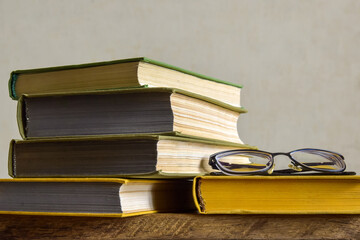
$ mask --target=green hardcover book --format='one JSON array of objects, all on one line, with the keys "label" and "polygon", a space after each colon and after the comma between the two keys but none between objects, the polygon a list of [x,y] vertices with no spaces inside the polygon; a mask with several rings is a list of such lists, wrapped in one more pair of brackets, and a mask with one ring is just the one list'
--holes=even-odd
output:
[{"label": "green hardcover book", "polygon": [[167,177],[173,178],[186,177],[191,177],[208,173],[214,171],[208,164],[208,159],[210,154],[220,151],[242,148],[249,148],[249,146],[241,144],[197,138],[189,138],[181,136],[145,135],[135,135],[111,137],[69,138],[26,140],[13,140],[10,145],[9,156],[9,175],[13,177],[131,177],[150,177],[154,178]]},{"label": "green hardcover book", "polygon": [[133,88],[128,90],[101,91],[71,94],[39,95],[23,95],[18,102],[18,123],[21,135],[25,138],[60,137],[69,137],[99,135],[108,135],[148,133],[158,134],[162,133],[173,134],[177,132],[186,135],[209,138],[233,142],[242,143],[238,136],[237,127],[237,121],[240,113],[246,110],[188,92],[180,90],[165,88]]},{"label": "green hardcover book", "polygon": [[177,88],[208,97],[235,106],[240,107],[240,85],[234,84],[176,67],[168,64],[142,57],[142,58],[125,59],[113,61],[45,68],[13,71],[9,81],[9,89],[10,95],[13,99],[17,99],[24,94],[52,93],[61,92],[76,92],[96,90],[135,87],[162,87]]}]

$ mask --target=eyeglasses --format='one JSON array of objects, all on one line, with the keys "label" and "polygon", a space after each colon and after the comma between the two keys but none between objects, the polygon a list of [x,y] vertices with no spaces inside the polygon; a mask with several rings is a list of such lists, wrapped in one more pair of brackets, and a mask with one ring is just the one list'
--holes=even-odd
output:
[{"label": "eyeglasses", "polygon": [[[209,160],[209,164],[213,169],[220,170],[223,174],[228,175],[257,174],[270,174],[274,173],[283,174],[287,174],[311,171],[315,171],[325,173],[341,173],[345,170],[346,166],[344,158],[341,154],[334,152],[325,150],[308,148],[304,148],[285,153],[271,153],[259,150],[245,149],[224,151],[216,153],[210,156]],[[280,155],[284,155],[289,157],[291,161],[289,165],[289,169],[276,170],[274,171],[275,164],[274,163],[274,157]]]}]

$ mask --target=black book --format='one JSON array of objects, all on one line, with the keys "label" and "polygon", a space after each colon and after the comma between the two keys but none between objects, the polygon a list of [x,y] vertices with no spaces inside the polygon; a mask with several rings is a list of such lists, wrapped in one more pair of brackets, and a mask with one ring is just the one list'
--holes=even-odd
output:
[{"label": "black book", "polygon": [[130,89],[118,91],[101,91],[88,93],[28,96],[23,96],[18,103],[18,124],[23,138],[66,137],[149,133],[160,134],[172,134],[179,133],[191,136],[208,138],[238,143],[242,143],[238,136],[237,129],[237,120],[240,114],[245,109],[235,107],[190,93],[166,88],[146,88],[144,89]]}]

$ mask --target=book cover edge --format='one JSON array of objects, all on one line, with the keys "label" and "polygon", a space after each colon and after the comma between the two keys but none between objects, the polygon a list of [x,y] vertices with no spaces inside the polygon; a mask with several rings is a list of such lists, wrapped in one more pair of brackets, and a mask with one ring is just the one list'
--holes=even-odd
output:
[{"label": "book cover edge", "polygon": [[24,100],[24,96],[22,96],[19,99],[18,103],[17,101],[17,115],[16,113],[17,124],[20,135],[23,139],[27,139],[25,128],[24,124],[25,124],[23,120],[24,118],[23,114]]},{"label": "book cover edge", "polygon": [[9,176],[14,178],[16,177],[16,173],[14,168],[15,164],[14,166],[13,152],[15,141],[16,140],[11,140],[9,145],[8,160],[8,174]]},{"label": "book cover edge", "polygon": [[159,87],[147,88],[149,87],[133,87],[129,88],[125,88],[111,89],[90,91],[72,92],[45,93],[39,94],[30,94],[32,95],[25,94],[22,96],[30,98],[43,97],[63,96],[72,95],[81,95],[104,94],[124,94],[128,93],[149,92],[165,92],[176,93],[180,94],[197,99],[213,104],[226,109],[240,113],[247,113],[248,111],[243,107],[237,107],[209,97],[184,90],[179,89],[175,88]]},{"label": "book cover edge", "polygon": [[201,209],[200,204],[198,201],[198,181],[201,180],[201,176],[198,176],[193,179],[193,187],[192,191],[194,203],[199,213],[204,214],[206,213]]},{"label": "book cover edge", "polygon": [[214,145],[220,145],[241,148],[246,148],[257,149],[257,147],[245,144],[229,142],[215,139],[211,139],[199,137],[189,136],[191,135],[185,135],[178,132],[166,132],[168,133],[156,134],[135,134],[113,135],[104,135],[100,136],[98,135],[82,137],[77,137],[71,138],[73,137],[53,138],[34,138],[22,140],[18,139],[14,139],[15,143],[20,142],[43,142],[72,141],[101,140],[122,139],[149,139],[158,140],[165,139],[192,142],[202,143]]},{"label": "book cover edge", "polygon": [[329,175],[323,176],[308,176],[310,175],[303,176],[299,175],[287,176],[273,176],[269,175],[271,176],[200,176],[196,178],[207,180],[216,180],[214,179],[221,180],[251,180],[293,180],[297,179],[302,180],[341,180],[339,179],[346,180],[356,180],[360,181],[360,175],[339,175],[333,176]]},{"label": "book cover edge", "polygon": [[132,213],[81,213],[61,212],[34,212],[28,211],[30,212],[20,211],[0,211],[0,214],[7,214],[24,215],[28,215],[49,216],[69,216],[80,217],[78,216],[85,217],[127,217],[141,215],[150,214],[160,212],[156,210],[154,211],[144,211]]}]

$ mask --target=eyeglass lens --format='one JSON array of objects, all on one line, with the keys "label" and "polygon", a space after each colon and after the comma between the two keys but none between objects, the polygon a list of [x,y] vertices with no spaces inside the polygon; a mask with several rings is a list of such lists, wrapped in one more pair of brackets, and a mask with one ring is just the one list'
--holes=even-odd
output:
[{"label": "eyeglass lens", "polygon": [[229,171],[237,172],[241,173],[248,172],[252,172],[264,170],[266,168],[268,168],[268,165],[271,159],[271,156],[266,155],[262,154],[258,154],[255,152],[242,152],[221,157],[218,162],[220,163],[223,168]]},{"label": "eyeglass lens", "polygon": [[310,168],[317,170],[334,171],[339,170],[344,168],[344,165],[340,156],[337,155],[326,151],[307,149],[309,150],[301,150],[290,152],[291,157],[300,163]]}]

